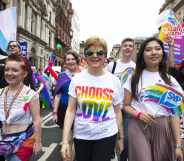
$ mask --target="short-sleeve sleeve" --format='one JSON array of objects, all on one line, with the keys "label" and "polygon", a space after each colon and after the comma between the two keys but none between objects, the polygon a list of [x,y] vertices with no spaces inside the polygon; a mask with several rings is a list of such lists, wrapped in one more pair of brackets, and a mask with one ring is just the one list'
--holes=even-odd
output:
[{"label": "short-sleeve sleeve", "polygon": [[182,88],[175,78],[171,76],[171,81],[174,86],[174,88],[182,94],[184,95],[184,92]]},{"label": "short-sleeve sleeve", "polygon": [[129,91],[130,93],[131,91],[131,82],[132,76],[129,76],[127,80],[123,86],[123,89],[125,89]]},{"label": "short-sleeve sleeve", "polygon": [[122,103],[123,93],[120,80],[117,78],[115,82],[116,83],[115,86],[114,94],[113,101],[113,105],[121,104]]},{"label": "short-sleeve sleeve", "polygon": [[75,87],[75,77],[73,77],[69,86],[69,89],[68,94],[73,97],[76,98],[77,97]]},{"label": "short-sleeve sleeve", "polygon": [[107,66],[107,71],[109,71],[111,73],[112,72],[113,62],[110,62]]}]

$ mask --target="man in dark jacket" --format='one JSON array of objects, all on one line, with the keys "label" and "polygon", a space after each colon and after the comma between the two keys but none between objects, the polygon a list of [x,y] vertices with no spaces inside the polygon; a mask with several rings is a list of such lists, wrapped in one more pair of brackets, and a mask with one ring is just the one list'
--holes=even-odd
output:
[{"label": "man in dark jacket", "polygon": [[[16,41],[11,41],[8,43],[8,47],[7,50],[8,54],[6,55],[13,54],[21,54],[20,49],[21,51],[20,44]],[[34,84],[32,78],[32,73],[31,66],[27,58],[25,58],[25,62],[28,68],[28,74],[24,81],[24,84],[28,86],[30,86],[30,88],[34,89]],[[4,88],[7,84],[4,78],[4,66],[6,58],[5,56],[5,58],[0,60],[0,88]]]}]

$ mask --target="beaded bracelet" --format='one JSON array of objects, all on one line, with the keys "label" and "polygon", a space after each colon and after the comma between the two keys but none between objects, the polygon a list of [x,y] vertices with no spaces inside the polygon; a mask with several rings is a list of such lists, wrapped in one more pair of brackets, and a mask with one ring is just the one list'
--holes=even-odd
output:
[{"label": "beaded bracelet", "polygon": [[143,112],[138,112],[135,117],[138,119],[140,119],[140,117],[142,113]]}]

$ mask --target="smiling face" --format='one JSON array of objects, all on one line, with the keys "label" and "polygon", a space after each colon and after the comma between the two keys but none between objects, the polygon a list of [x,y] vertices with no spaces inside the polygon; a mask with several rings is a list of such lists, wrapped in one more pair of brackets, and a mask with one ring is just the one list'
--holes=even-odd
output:
[{"label": "smiling face", "polygon": [[65,60],[65,64],[67,69],[72,71],[73,69],[74,71],[74,67],[75,69],[77,65],[77,61],[75,57],[71,54],[67,54]]},{"label": "smiling face", "polygon": [[87,52],[91,53],[90,54],[86,54],[86,59],[88,64],[88,68],[94,70],[99,70],[103,69],[105,60],[106,58],[106,54],[105,56],[106,51],[104,51],[103,47],[100,45],[99,45],[95,44],[97,45],[92,45],[88,48]]},{"label": "smiling face", "polygon": [[150,41],[146,46],[144,50],[144,60],[146,67],[146,69],[151,70],[157,70],[159,69],[159,65],[162,60],[163,56],[163,52],[161,47],[159,43],[156,41]]},{"label": "smiling face", "polygon": [[134,48],[134,42],[132,41],[127,41],[123,42],[121,46],[121,50],[120,50],[122,54],[123,59],[124,58],[129,58],[127,59],[131,58],[132,54],[133,56]]},{"label": "smiling face", "polygon": [[16,41],[11,41],[13,42],[9,43],[8,48],[8,52],[12,54],[19,54],[20,50]]},{"label": "smiling face", "polygon": [[5,67],[4,73],[5,75],[5,79],[8,84],[12,86],[16,86],[23,82],[24,78],[26,77],[27,73],[24,69],[24,68],[22,67],[26,65],[22,62],[19,62],[11,60],[10,62],[10,60],[6,62]]}]

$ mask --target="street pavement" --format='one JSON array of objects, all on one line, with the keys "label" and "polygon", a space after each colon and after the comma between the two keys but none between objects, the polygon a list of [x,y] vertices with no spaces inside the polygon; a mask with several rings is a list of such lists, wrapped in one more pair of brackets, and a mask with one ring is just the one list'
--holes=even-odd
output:
[{"label": "street pavement", "polygon": [[41,116],[42,136],[43,152],[39,153],[41,154],[33,155],[30,161],[62,161],[60,150],[60,146],[59,144],[61,140],[61,131],[59,127],[52,121],[52,109],[48,109],[49,108],[45,109],[41,109]]}]

